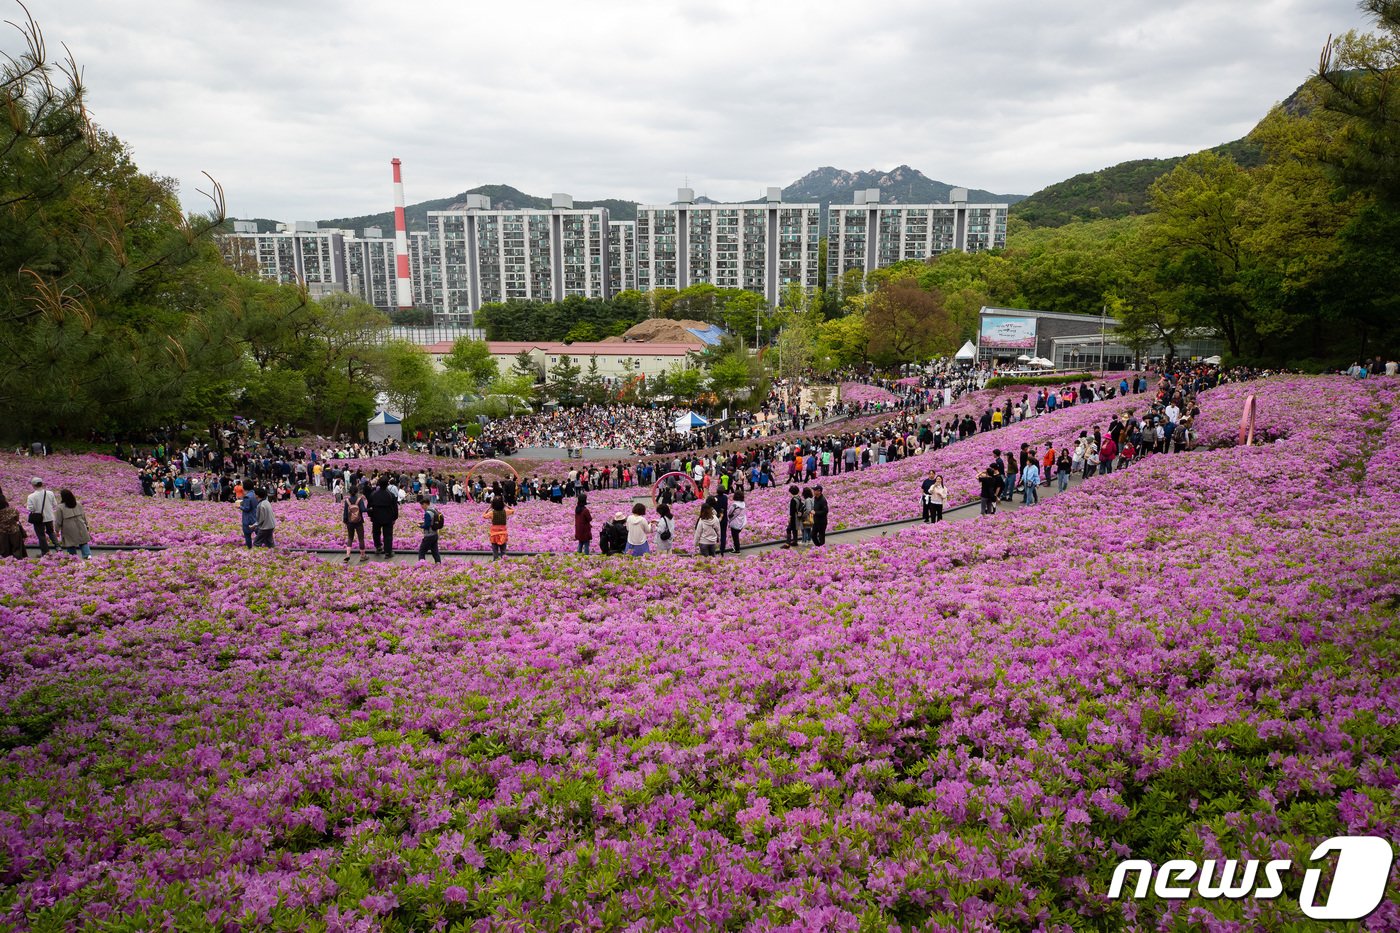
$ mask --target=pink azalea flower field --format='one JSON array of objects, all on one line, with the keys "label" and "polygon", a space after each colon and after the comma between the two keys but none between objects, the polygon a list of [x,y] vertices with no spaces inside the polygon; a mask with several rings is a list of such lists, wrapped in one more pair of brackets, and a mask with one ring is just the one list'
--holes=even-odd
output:
[{"label": "pink azalea flower field", "polygon": [[[237,929],[1305,930],[1293,875],[1278,899],[1109,901],[1108,882],[1120,858],[1305,858],[1328,835],[1400,835],[1400,548],[1400,382],[1285,378],[1205,394],[1203,420],[1222,442],[1237,427],[1242,394],[1256,393],[1271,443],[1158,457],[1082,484],[1036,508],[955,524],[915,527],[881,543],[717,561],[535,557],[491,565],[341,566],[298,555],[191,546],[83,561],[54,558],[0,564],[0,926],[11,929]],[[994,432],[992,439],[1064,435],[1112,410],[1112,401]],[[70,478],[88,500],[126,474],[90,457]],[[1400,888],[1393,868],[1388,897],[1358,929],[1400,930]],[[913,509],[902,480],[870,510]],[[207,530],[183,521],[179,534],[228,539],[213,517]],[[948,473],[980,443],[968,440],[946,452]],[[133,519],[120,534],[144,533],[157,519]]]}]

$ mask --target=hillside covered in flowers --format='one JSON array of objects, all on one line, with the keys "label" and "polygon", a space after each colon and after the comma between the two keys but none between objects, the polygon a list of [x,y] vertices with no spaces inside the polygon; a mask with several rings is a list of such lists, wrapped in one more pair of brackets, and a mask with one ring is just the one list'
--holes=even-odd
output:
[{"label": "hillside covered in flowers", "polygon": [[[1087,480],[1039,507],[961,523],[916,527],[878,542],[719,561],[537,557],[488,566],[341,566],[306,557],[198,545],[91,560],[0,564],[0,926],[21,930],[93,925],[106,929],[791,929],[836,930],[1305,929],[1294,875],[1278,900],[1108,900],[1108,879],[1121,858],[1305,858],[1319,840],[1339,834],[1400,835],[1400,382],[1281,377],[1204,394],[1200,448]],[[933,463],[951,474],[984,458],[973,440],[934,454],[882,488],[905,487]],[[1062,438],[1109,414],[1088,408],[1025,424],[1026,434]],[[848,495],[874,518],[909,504],[855,473]],[[1257,394],[1263,445],[1232,446],[1242,399]],[[1400,889],[1393,872],[1388,898],[1361,928],[1400,929]]]}]

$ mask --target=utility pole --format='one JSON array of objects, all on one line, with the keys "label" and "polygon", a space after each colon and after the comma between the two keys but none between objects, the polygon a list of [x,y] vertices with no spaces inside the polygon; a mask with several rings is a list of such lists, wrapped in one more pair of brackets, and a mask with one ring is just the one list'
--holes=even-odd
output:
[{"label": "utility pole", "polygon": [[1099,377],[1103,379],[1104,371],[1106,333],[1106,303],[1102,306],[1101,317],[1101,337],[1100,356]]}]

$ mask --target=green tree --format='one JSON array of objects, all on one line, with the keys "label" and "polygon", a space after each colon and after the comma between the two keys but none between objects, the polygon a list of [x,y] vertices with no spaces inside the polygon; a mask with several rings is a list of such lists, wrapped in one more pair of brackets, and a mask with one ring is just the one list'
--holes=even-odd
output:
[{"label": "green tree", "polygon": [[590,404],[603,404],[607,399],[607,385],[599,369],[597,355],[590,355],[588,368],[581,381],[581,392],[586,402]]},{"label": "green tree", "polygon": [[458,400],[452,396],[452,385],[437,372],[427,354],[421,347],[404,341],[391,341],[383,347],[383,389],[391,410],[400,415],[406,426],[421,428],[449,422],[458,415]]},{"label": "green tree", "polygon": [[38,25],[29,18],[18,25],[22,47],[0,62],[0,88],[5,116],[0,122],[0,398],[8,432],[80,431],[92,427],[140,428],[227,412],[243,374],[230,273],[221,261],[211,235],[224,218],[221,190],[211,187],[212,214],[191,218],[182,214],[173,181],[141,174],[123,143],[89,122],[79,68],[70,60],[60,67],[52,64]]},{"label": "green tree", "polygon": [[542,375],[530,352],[522,349],[514,358],[509,374],[516,377],[529,377],[533,384],[538,382]]},{"label": "green tree", "polygon": [[491,354],[488,344],[484,341],[462,336],[454,342],[452,350],[443,358],[443,365],[447,370],[465,374],[473,391],[479,391],[500,376],[498,364]]},{"label": "green tree", "polygon": [[1400,119],[1400,0],[1365,0],[1359,5],[1376,22],[1380,32],[1368,34],[1350,31],[1326,44],[1317,73],[1323,85],[1321,104],[1326,110],[1344,118],[1332,164],[1338,176],[1350,189],[1365,192],[1394,208],[1400,204]]},{"label": "green tree", "polygon": [[554,366],[550,368],[547,392],[553,399],[566,406],[575,405],[581,400],[580,383],[581,368],[575,364],[569,355],[563,353]]},{"label": "green tree", "polygon": [[921,288],[913,278],[904,278],[883,284],[873,293],[865,319],[865,326],[870,335],[869,350],[871,360],[878,366],[888,368],[907,363],[923,362],[937,355],[950,355],[957,349],[958,331],[938,291]]},{"label": "green tree", "polygon": [[821,323],[817,332],[817,360],[825,368],[843,368],[865,365],[869,360],[869,345],[870,339],[863,314],[850,314]]}]

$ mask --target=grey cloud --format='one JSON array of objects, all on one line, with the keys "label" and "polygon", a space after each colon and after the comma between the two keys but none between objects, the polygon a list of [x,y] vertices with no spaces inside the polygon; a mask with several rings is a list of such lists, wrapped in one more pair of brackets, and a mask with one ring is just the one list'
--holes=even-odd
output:
[{"label": "grey cloud", "polygon": [[564,189],[578,196],[668,200],[688,173],[693,186],[715,198],[747,198],[826,163],[849,169],[887,168],[904,161],[946,182],[1019,193],[1128,158],[1175,155],[1236,138],[1304,79],[1328,33],[1364,25],[1351,0],[1263,0],[1234,3],[1065,0],[1054,4],[1009,0],[874,0],[858,6],[829,2],[571,3],[525,0],[501,5],[406,2],[394,5],[173,0],[156,4],[50,0],[37,13],[53,48],[66,41],[86,70],[92,109],[103,125],[130,143],[143,169],[180,178],[189,197],[206,169],[224,182],[234,214],[306,219],[381,211],[390,204],[388,158],[403,158],[409,200],[448,196],[482,183],[506,182],[538,195]]}]

